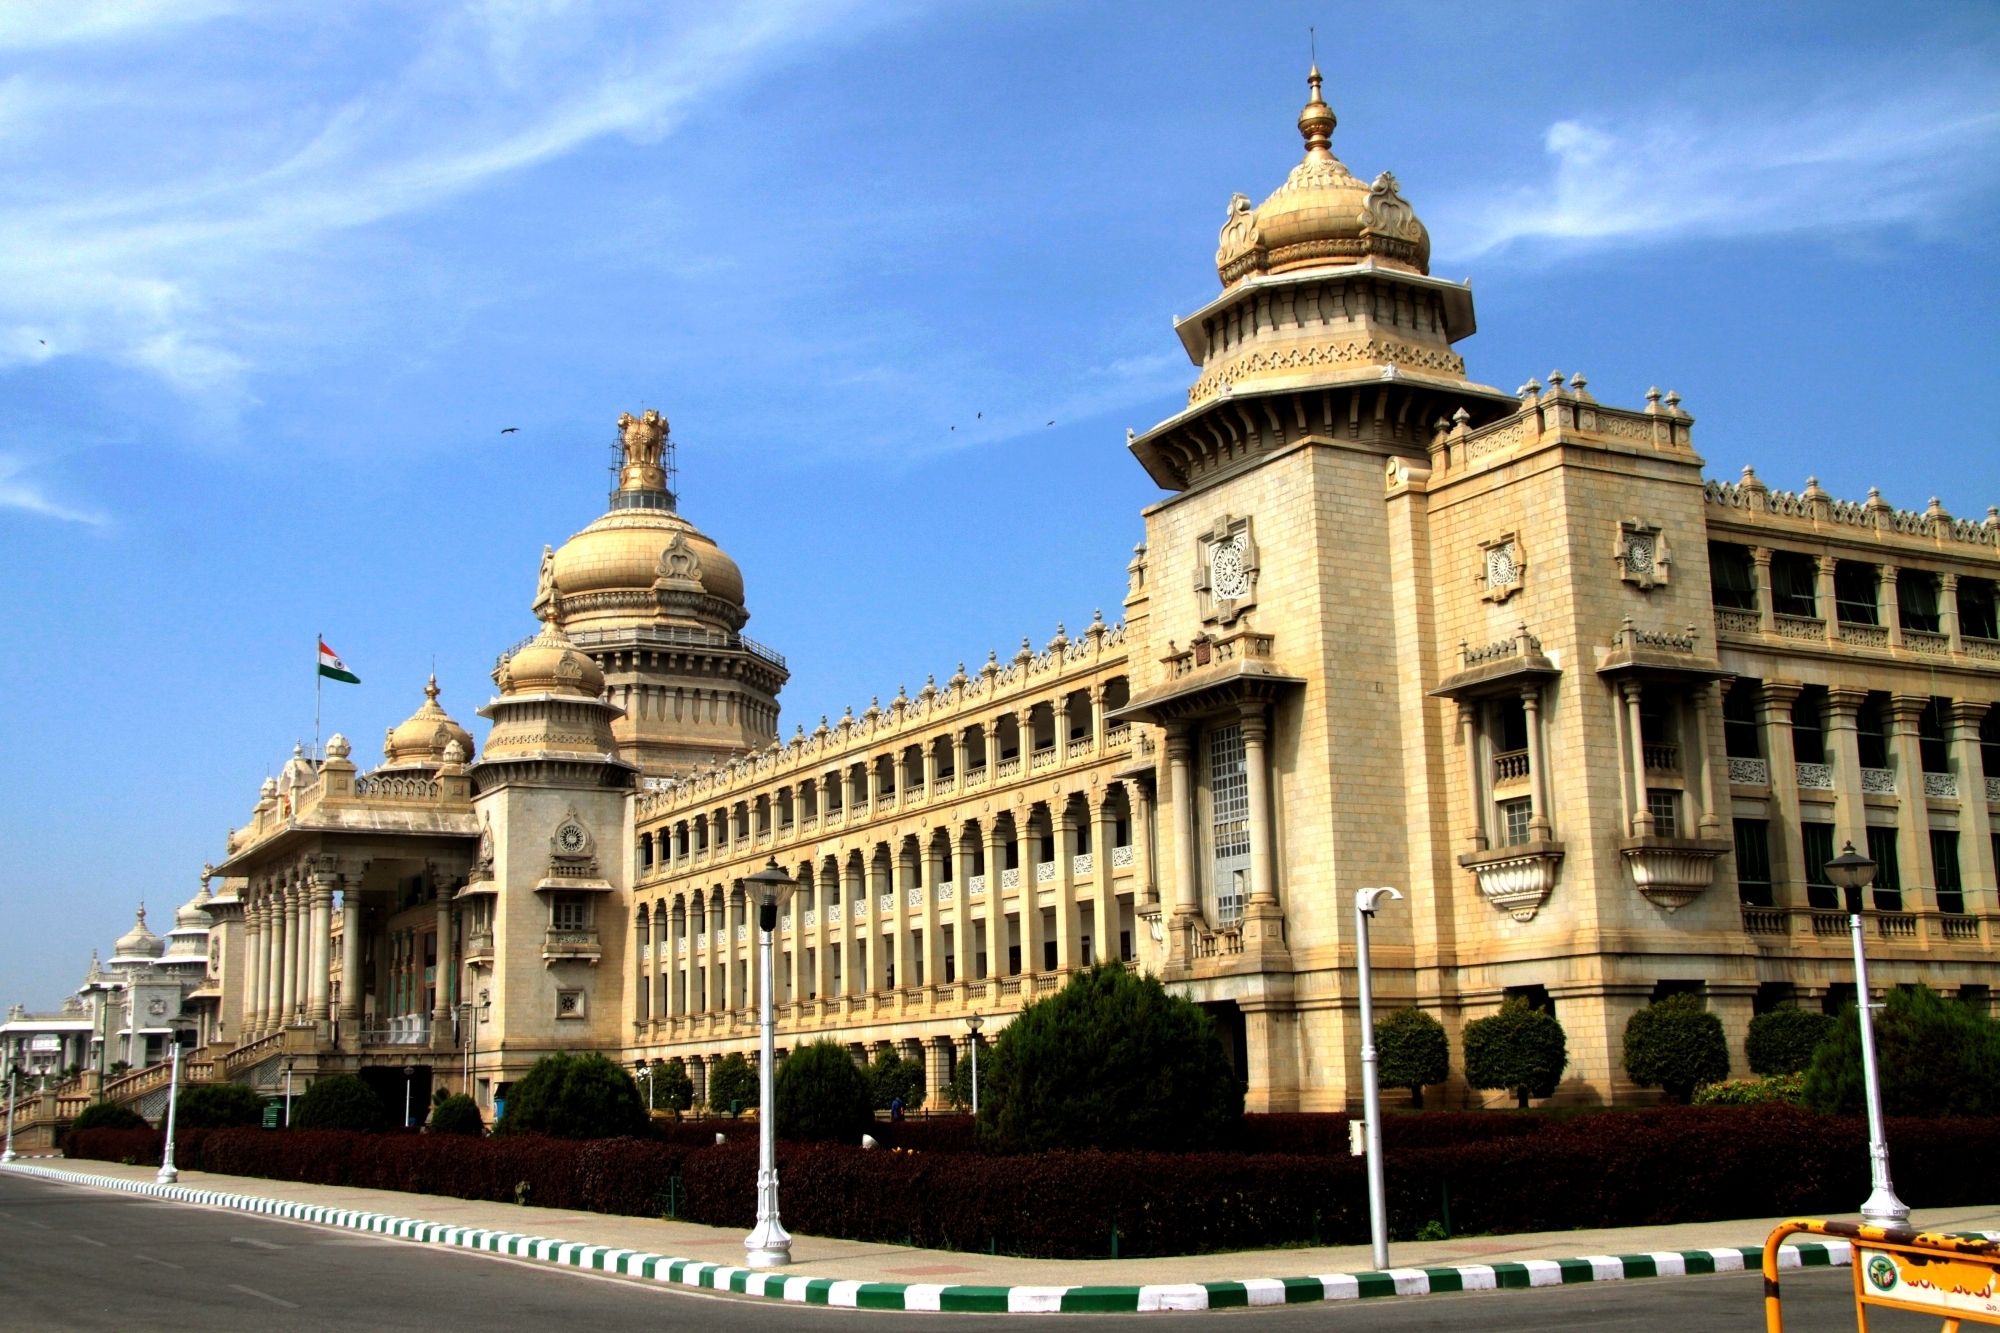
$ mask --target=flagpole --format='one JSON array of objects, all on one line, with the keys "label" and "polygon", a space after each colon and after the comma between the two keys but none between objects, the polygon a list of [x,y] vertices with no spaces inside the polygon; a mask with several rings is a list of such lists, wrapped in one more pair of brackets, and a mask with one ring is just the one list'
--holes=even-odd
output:
[{"label": "flagpole", "polygon": [[315,744],[313,753],[316,763],[320,757],[321,707],[321,697],[323,676],[320,670],[320,644],[323,640],[323,636],[316,632],[315,641]]}]

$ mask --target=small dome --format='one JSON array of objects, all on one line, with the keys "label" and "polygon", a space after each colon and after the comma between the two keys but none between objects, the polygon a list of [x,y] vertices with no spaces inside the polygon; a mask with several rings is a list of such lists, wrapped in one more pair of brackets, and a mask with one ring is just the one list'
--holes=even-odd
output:
[{"label": "small dome", "polygon": [[147,928],[145,907],[141,904],[137,912],[136,924],[131,931],[117,940],[114,945],[114,956],[111,961],[114,966],[122,963],[149,962],[159,957],[164,949],[164,942]]},{"label": "small dome", "polygon": [[1358,263],[1369,258],[1385,267],[1427,274],[1431,244],[1426,229],[1400,194],[1395,176],[1385,171],[1366,185],[1329,151],[1336,118],[1321,96],[1321,75],[1315,65],[1308,79],[1312,94],[1297,123],[1306,145],[1306,157],[1279,188],[1253,210],[1246,195],[1236,194],[1221,232],[1216,259],[1219,277],[1226,287],[1251,274]]},{"label": "small dome", "polygon": [[474,747],[471,735],[442,709],[437,702],[440,692],[433,674],[425,687],[426,702],[406,721],[388,731],[384,747],[386,766],[433,765],[448,762],[446,752],[451,743],[458,742],[464,754],[470,754]]},{"label": "small dome", "polygon": [[604,690],[604,674],[589,655],[576,648],[551,621],[534,640],[504,660],[494,674],[503,696],[546,693],[598,698]]},{"label": "small dome", "polygon": [[175,928],[171,934],[196,933],[206,934],[213,926],[213,916],[205,909],[211,900],[206,881],[202,882],[198,894],[176,912]]}]

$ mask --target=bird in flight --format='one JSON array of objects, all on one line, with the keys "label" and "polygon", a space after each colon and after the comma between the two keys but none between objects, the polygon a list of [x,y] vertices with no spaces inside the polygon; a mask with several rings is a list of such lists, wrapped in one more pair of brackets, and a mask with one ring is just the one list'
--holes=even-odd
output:
[{"label": "bird in flight", "polygon": [[518,432],[519,427],[510,427],[508,428],[504,428],[499,432],[503,434]]},{"label": "bird in flight", "polygon": [[1055,424],[1055,420],[1051,420],[1045,424],[1049,426],[1053,426]]}]

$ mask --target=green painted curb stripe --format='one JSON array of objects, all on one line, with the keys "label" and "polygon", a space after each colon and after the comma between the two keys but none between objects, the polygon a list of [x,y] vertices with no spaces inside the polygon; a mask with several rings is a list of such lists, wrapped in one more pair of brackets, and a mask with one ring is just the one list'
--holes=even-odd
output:
[{"label": "green painted curb stripe", "polygon": [[[464,1227],[257,1196],[243,1196],[18,1164],[6,1169],[50,1180],[297,1220],[439,1245],[528,1258],[565,1266],[804,1304],[887,1310],[919,1309],[969,1313],[1049,1312],[1094,1313],[1227,1308],[1573,1284],[1756,1269],[1761,1263],[1762,1248],[1753,1246],[1367,1272],[1277,1279],[1133,1286],[1016,1287],[873,1283],[764,1272],[619,1248],[516,1233]],[[1853,1257],[1847,1242],[1804,1241],[1780,1250],[1780,1268],[1847,1266]],[[1967,1233],[1986,1239],[2000,1238],[1990,1233]]]}]

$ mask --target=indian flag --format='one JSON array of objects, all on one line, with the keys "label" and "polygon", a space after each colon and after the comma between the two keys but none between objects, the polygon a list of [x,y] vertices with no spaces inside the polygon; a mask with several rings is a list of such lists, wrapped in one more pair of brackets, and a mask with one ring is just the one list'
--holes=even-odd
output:
[{"label": "indian flag", "polygon": [[321,638],[318,642],[318,675],[347,683],[360,683],[359,677],[348,670],[340,658]]}]

